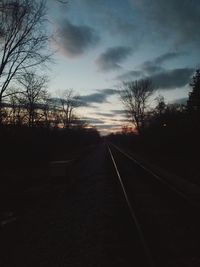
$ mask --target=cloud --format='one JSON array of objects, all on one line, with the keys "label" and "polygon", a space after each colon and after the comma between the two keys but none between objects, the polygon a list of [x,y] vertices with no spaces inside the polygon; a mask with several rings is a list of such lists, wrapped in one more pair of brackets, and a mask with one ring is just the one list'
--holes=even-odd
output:
[{"label": "cloud", "polygon": [[97,91],[102,94],[109,96],[110,95],[118,94],[120,92],[116,89],[98,89]]},{"label": "cloud", "polygon": [[116,115],[127,116],[127,112],[124,110],[111,110],[112,113]]},{"label": "cloud", "polygon": [[113,114],[111,113],[101,112],[97,112],[93,114],[104,117],[112,118],[113,116]]},{"label": "cloud", "polygon": [[141,17],[143,17],[148,29],[158,33],[162,38],[163,36],[165,40],[169,40],[169,37],[173,42],[175,46],[184,46],[190,44],[194,45],[198,47],[200,43],[200,36],[198,30],[200,26],[200,21],[199,17],[200,11],[200,6],[199,1],[195,0],[139,0],[129,0],[137,10]]},{"label": "cloud", "polygon": [[152,42],[155,46],[161,41],[167,45],[172,47],[194,45],[199,49],[200,37],[198,30],[200,26],[200,21],[199,17],[200,11],[200,5],[198,0],[126,0],[122,1],[118,0],[76,0],[76,7],[78,1],[80,6],[78,7],[82,12],[86,14],[88,21],[100,29],[118,37],[120,34],[122,38],[126,37],[125,42],[130,41],[130,44],[134,42],[134,46],[137,46],[145,42]]},{"label": "cloud", "polygon": [[152,81],[155,86],[159,89],[166,89],[168,90],[182,87],[188,84],[191,78],[191,76],[194,72],[194,69],[190,68],[179,68],[171,70],[166,70],[160,73],[150,76],[149,77]]},{"label": "cloud", "polygon": [[99,37],[93,28],[89,27],[90,26],[76,25],[72,24],[68,19],[65,19],[60,22],[58,30],[58,35],[55,41],[56,44],[61,50],[64,54],[70,57],[76,57],[81,55],[90,48],[91,48],[97,44],[100,38]]},{"label": "cloud", "polygon": [[113,95],[118,94],[118,90],[114,89],[98,89],[95,91],[97,91],[96,93],[88,94],[89,95],[84,95],[80,96],[80,99],[82,103],[88,106],[89,105],[92,103],[96,103],[101,104],[101,103],[105,103],[109,102],[107,100],[108,97]]},{"label": "cloud", "polygon": [[141,65],[141,70],[145,73],[150,75],[156,73],[163,71],[164,69],[161,65],[167,61],[172,60],[182,55],[184,55],[184,53],[176,52],[169,52],[161,55],[152,60],[146,61]]},{"label": "cloud", "polygon": [[[161,55],[151,60],[148,60],[144,62],[139,66],[138,65],[138,69],[134,70],[128,71],[122,74],[118,75],[115,79],[122,81],[129,81],[134,79],[138,79],[148,77],[153,78],[156,80],[161,79],[163,75],[171,75],[171,77],[174,78],[173,76],[173,72],[167,71],[162,65],[166,62],[177,58],[185,54],[186,53],[176,52],[169,52]],[[183,75],[183,69],[180,69],[179,73],[178,72],[178,70],[176,73]]]},{"label": "cloud", "polygon": [[[115,89],[105,88],[107,89],[95,89],[95,93],[92,93],[87,95],[83,95],[79,96],[78,100],[79,104],[79,107],[95,107],[91,105],[94,103],[101,104],[101,103],[105,103],[109,102],[106,100],[111,96],[119,93],[119,91]],[[50,98],[49,100],[52,105],[56,105],[59,106],[60,104],[60,100],[65,101],[65,99],[62,99],[58,97],[52,97],[54,98]]]},{"label": "cloud", "polygon": [[[81,24],[83,21],[87,22],[87,25],[91,25],[100,31],[104,34],[112,34],[112,38],[122,39],[121,44],[128,44],[137,48],[147,44],[148,45],[153,43],[154,46],[159,46],[160,42],[168,47],[182,47],[193,44],[199,49],[200,37],[198,30],[200,26],[199,13],[200,15],[200,5],[198,0],[126,0],[122,1],[118,0],[77,0],[75,1],[70,1],[68,8],[68,14]],[[63,11],[66,17],[66,8]]]},{"label": "cloud", "polygon": [[97,58],[96,63],[98,67],[99,70],[103,71],[107,71],[119,69],[121,68],[120,62],[121,64],[128,56],[132,54],[133,51],[132,48],[124,46],[118,46],[116,47],[111,47],[109,48]]},{"label": "cloud", "polygon": [[96,124],[94,125],[99,124],[104,124],[104,121],[97,118],[89,117],[84,117],[82,118],[83,122],[85,122],[91,124]]},{"label": "cloud", "polygon": [[130,7],[130,3],[126,0],[125,1],[115,0],[76,0],[76,7],[79,2],[79,8],[87,14],[87,18],[91,21],[98,27],[112,34],[124,36],[130,35],[135,27],[134,19],[134,15]]},{"label": "cloud", "polygon": [[152,62],[153,63],[154,61],[154,63],[159,65],[165,63],[165,62],[178,57],[184,55],[184,53],[178,52],[167,52],[169,53],[165,53],[155,58]]},{"label": "cloud", "polygon": [[48,99],[49,104],[52,106],[57,106],[57,107],[61,106],[61,102],[63,102],[65,105],[67,102],[64,98],[58,97],[52,97]]},{"label": "cloud", "polygon": [[102,103],[107,102],[107,95],[99,93],[94,93],[90,94],[81,96],[81,101],[82,99],[83,103]]},{"label": "cloud", "polygon": [[151,60],[146,61],[141,64],[138,68],[139,69],[128,71],[126,72],[117,76],[116,77],[115,79],[122,81],[127,81],[135,79],[143,78],[146,76],[152,75],[158,73],[164,72],[165,70],[162,65],[163,64],[168,61],[175,59],[180,56],[184,55],[186,53],[176,52],[167,52],[169,53],[165,53]]},{"label": "cloud", "polygon": [[140,77],[142,75],[142,71],[138,70],[131,70],[133,71],[129,71],[119,75],[117,75],[115,79],[122,81],[127,80],[131,80],[131,79]]},{"label": "cloud", "polygon": [[[142,66],[143,70],[137,72],[140,76],[136,77],[137,79],[144,78],[148,78],[152,80],[153,84],[157,89],[164,90],[169,90],[182,87],[186,85],[190,82],[191,76],[194,72],[194,68],[177,68],[170,70],[165,69],[161,67],[156,69],[156,65],[153,65],[157,60],[164,62],[164,61],[169,59],[164,59],[158,57],[155,61],[151,61],[152,67],[155,66],[154,70],[149,68],[145,73],[144,69],[147,69],[143,67],[148,65],[145,62]],[[124,74],[121,75],[121,80],[125,80],[128,81],[133,80],[135,71],[134,71],[132,77],[132,72],[128,72]]]}]

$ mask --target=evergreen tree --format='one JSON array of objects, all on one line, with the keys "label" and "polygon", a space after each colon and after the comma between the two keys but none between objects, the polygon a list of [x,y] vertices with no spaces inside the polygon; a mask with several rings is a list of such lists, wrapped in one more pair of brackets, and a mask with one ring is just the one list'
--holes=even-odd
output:
[{"label": "evergreen tree", "polygon": [[200,114],[200,69],[198,69],[192,79],[192,81],[190,85],[192,88],[192,92],[189,93],[189,98],[187,103],[188,111],[191,113]]}]

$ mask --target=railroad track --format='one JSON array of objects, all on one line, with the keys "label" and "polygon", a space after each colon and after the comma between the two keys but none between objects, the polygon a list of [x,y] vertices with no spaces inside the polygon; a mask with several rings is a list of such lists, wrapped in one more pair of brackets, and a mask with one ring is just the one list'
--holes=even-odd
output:
[{"label": "railroad track", "polygon": [[185,194],[134,159],[133,157],[122,150],[118,147],[112,144],[108,144],[108,150],[112,161],[131,215],[134,226],[137,230],[148,264],[147,266],[163,266],[161,267],[184,266],[192,267],[200,266],[200,224],[198,204],[190,199]]}]

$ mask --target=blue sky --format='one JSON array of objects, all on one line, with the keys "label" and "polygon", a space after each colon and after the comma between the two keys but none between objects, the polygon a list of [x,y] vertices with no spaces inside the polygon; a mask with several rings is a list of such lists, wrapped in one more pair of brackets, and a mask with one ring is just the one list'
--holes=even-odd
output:
[{"label": "blue sky", "polygon": [[122,110],[123,108],[116,91],[122,81],[139,79],[145,77],[150,77],[157,88],[156,94],[161,94],[165,96],[166,100],[172,102],[187,97],[189,89],[188,84],[195,70],[199,65],[200,36],[198,31],[200,24],[200,2],[196,0],[97,0],[69,0],[66,5],[53,0],[48,0],[49,11],[48,15],[51,22],[50,27],[54,37],[50,45],[56,50],[55,61],[51,68],[49,88],[54,95],[57,91],[72,88],[87,101],[87,106],[76,111],[94,124],[103,133],[119,129],[121,125],[127,123]]}]

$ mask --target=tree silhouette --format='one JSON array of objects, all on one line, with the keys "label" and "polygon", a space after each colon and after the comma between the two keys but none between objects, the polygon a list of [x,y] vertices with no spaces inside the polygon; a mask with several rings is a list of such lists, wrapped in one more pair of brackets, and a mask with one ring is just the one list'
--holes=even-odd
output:
[{"label": "tree silhouette", "polygon": [[187,103],[188,111],[193,114],[196,114],[200,115],[200,69],[198,69],[192,79],[192,81],[190,85],[192,88],[192,92],[190,92],[188,101]]},{"label": "tree silhouette", "polygon": [[150,96],[153,94],[154,90],[151,80],[147,79],[141,79],[143,80],[139,80],[128,82],[124,82],[122,86],[122,89],[120,93],[122,103],[123,103],[128,116],[129,117],[131,118],[132,122],[135,126],[140,134],[144,128],[145,124],[145,119],[147,108],[147,104]]},{"label": "tree silhouette", "polygon": [[161,95],[157,96],[155,99],[156,103],[155,112],[159,115],[161,116],[165,111],[166,107],[167,107],[165,101],[164,97]]},{"label": "tree silhouette", "polygon": [[24,108],[26,109],[28,117],[28,123],[29,127],[30,127],[34,126],[39,115],[40,114],[36,111],[41,108],[41,104],[43,108],[45,97],[46,99],[47,92],[45,88],[46,84],[46,77],[42,76],[39,76],[32,72],[28,72],[30,73],[26,73],[22,76],[18,80],[24,90],[21,94],[21,104],[22,102]]},{"label": "tree silhouette", "polygon": [[7,96],[7,89],[13,79],[23,73],[28,69],[36,66],[46,61],[50,55],[43,53],[47,46],[48,37],[44,30],[44,26],[46,11],[44,0],[35,1],[29,0],[14,0],[10,1],[6,0],[2,0],[0,3],[0,114],[1,112],[3,98]]},{"label": "tree silhouette", "polygon": [[75,95],[73,89],[65,89],[60,95],[59,99],[59,103],[61,110],[61,114],[62,122],[65,128],[69,128],[76,118],[74,112],[74,111],[80,104],[80,99],[78,95]]}]

